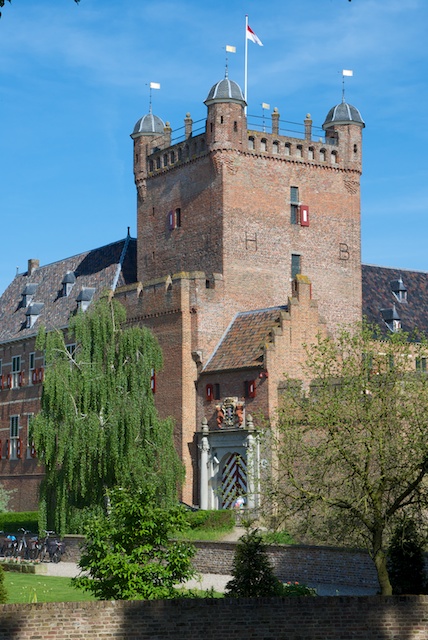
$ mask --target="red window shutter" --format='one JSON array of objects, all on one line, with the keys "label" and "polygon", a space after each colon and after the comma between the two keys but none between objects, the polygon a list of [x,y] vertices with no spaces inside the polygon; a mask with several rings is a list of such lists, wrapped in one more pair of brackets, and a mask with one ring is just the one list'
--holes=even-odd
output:
[{"label": "red window shutter", "polygon": [[38,381],[38,370],[37,368],[32,371],[32,383],[33,385],[37,383]]},{"label": "red window shutter", "polygon": [[44,368],[42,367],[38,369],[38,382],[43,382],[44,376]]},{"label": "red window shutter", "polygon": [[35,446],[33,441],[31,445],[30,452],[31,458],[36,458],[36,451]]},{"label": "red window shutter", "polygon": [[3,449],[2,448],[3,444],[1,439],[0,442],[0,460],[1,460],[3,456],[2,453]]},{"label": "red window shutter", "polygon": [[309,207],[306,205],[301,205],[300,208],[300,222],[301,226],[309,226]]},{"label": "red window shutter", "polygon": [[7,386],[9,389],[12,388],[12,375],[9,373],[7,376]]},{"label": "red window shutter", "polygon": [[0,380],[0,388],[2,391],[5,387],[5,376],[3,375],[1,375]]},{"label": "red window shutter", "polygon": [[10,446],[9,439],[7,439],[5,443],[6,445],[6,459],[9,459],[10,457]]},{"label": "red window shutter", "polygon": [[213,400],[214,394],[214,389],[213,384],[207,384],[206,387],[206,400],[209,402]]},{"label": "red window shutter", "polygon": [[25,384],[25,372],[23,371],[22,370],[19,374],[19,383],[18,381],[19,386],[24,386]]},{"label": "red window shutter", "polygon": [[254,398],[256,395],[256,381],[254,380],[249,380],[251,381],[247,381],[244,383],[245,387],[245,397],[250,398]]},{"label": "red window shutter", "polygon": [[154,368],[152,368],[151,373],[150,383],[152,392],[155,393],[156,393],[156,373]]},{"label": "red window shutter", "polygon": [[20,438],[18,438],[16,442],[16,454],[18,459],[21,459],[22,457],[22,439]]}]

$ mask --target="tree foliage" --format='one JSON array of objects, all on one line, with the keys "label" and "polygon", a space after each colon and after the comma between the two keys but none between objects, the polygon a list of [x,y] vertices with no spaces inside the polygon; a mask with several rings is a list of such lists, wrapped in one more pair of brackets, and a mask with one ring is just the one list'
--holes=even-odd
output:
[{"label": "tree foliage", "polygon": [[283,595],[283,586],[279,579],[274,575],[273,568],[267,555],[266,548],[261,535],[258,530],[249,530],[239,539],[236,549],[233,561],[232,574],[233,578],[226,584],[226,595],[233,597],[252,597],[275,596]]},{"label": "tree foliage", "polygon": [[394,594],[423,594],[427,593],[427,580],[425,568],[425,555],[423,549],[423,541],[415,521],[411,519],[405,519],[396,526],[392,538],[388,551],[388,559],[387,566],[390,579]]},{"label": "tree foliage", "polygon": [[125,310],[118,302],[102,299],[85,313],[80,312],[71,320],[67,336],[57,331],[39,333],[36,347],[45,352],[45,373],[40,412],[32,423],[32,434],[39,459],[45,466],[45,477],[41,489],[41,527],[66,532],[73,509],[105,504],[106,490],[115,486],[140,487],[148,485],[154,488],[158,501],[168,505],[176,500],[176,490],[183,477],[183,469],[173,445],[173,426],[171,420],[160,420],[155,408],[151,382],[152,371],[160,369],[162,362],[160,347],[148,328],[123,328]]},{"label": "tree foliage", "polygon": [[187,524],[185,510],[179,506],[174,506],[167,509],[156,506],[154,491],[150,489],[138,490],[117,488],[109,492],[111,511],[108,516],[99,517],[89,524],[86,531],[86,541],[79,564],[80,568],[88,574],[73,579],[74,585],[92,593],[99,599],[110,600],[174,598],[178,595],[174,586],[191,578],[195,574],[191,563],[195,550],[190,544],[171,539],[176,532],[184,529]]},{"label": "tree foliage", "polygon": [[283,398],[277,424],[277,437],[273,458],[270,499],[274,500],[281,516],[288,519],[287,527],[313,541],[366,546],[374,560],[382,594],[391,594],[391,588],[386,567],[386,547],[394,524],[403,513],[422,512],[427,503],[428,440],[427,435],[428,409],[428,375],[415,372],[415,355],[419,362],[428,356],[426,341],[411,342],[405,333],[392,334],[389,340],[373,340],[373,329],[364,325],[344,330],[336,337],[319,338],[317,344],[307,350],[306,374],[313,382],[309,391],[304,392],[291,380]]}]

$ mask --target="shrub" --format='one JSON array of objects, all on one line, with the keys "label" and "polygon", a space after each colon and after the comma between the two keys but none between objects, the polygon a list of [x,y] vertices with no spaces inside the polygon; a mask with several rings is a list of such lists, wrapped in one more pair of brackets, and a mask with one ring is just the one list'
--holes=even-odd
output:
[{"label": "shrub", "polygon": [[34,533],[38,533],[38,512],[9,512],[7,513],[0,513],[0,529],[6,533],[16,533],[21,528],[25,529]]},{"label": "shrub", "polygon": [[237,545],[233,562],[232,574],[233,578],[226,584],[226,595],[234,597],[250,597],[279,596],[283,594],[283,585],[274,574],[272,566],[267,555],[266,548],[261,535],[256,529],[252,531],[247,531],[239,540]]},{"label": "shrub", "polygon": [[317,596],[316,590],[298,582],[288,582],[283,585],[283,590],[282,595],[285,596]]},{"label": "shrub", "polygon": [[387,564],[389,577],[393,590],[393,594],[422,594],[427,593],[427,580],[425,570],[424,555],[422,541],[421,537],[413,520],[408,519],[396,526],[388,552],[388,560]]},{"label": "shrub", "polygon": [[226,530],[224,531],[232,530],[235,524],[234,518],[234,514],[232,510],[201,510],[194,512],[187,512],[187,519],[190,529],[203,529]]}]

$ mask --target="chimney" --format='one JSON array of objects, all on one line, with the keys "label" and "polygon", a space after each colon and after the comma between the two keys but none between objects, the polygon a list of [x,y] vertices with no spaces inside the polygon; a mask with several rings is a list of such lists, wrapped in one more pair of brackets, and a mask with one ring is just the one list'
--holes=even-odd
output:
[{"label": "chimney", "polygon": [[278,111],[277,107],[275,107],[272,114],[272,134],[277,135],[279,135],[279,121],[280,115]]},{"label": "chimney", "polygon": [[193,121],[191,117],[190,113],[186,113],[186,116],[184,121],[185,125],[185,137],[188,138],[192,136],[192,129]]},{"label": "chimney", "polygon": [[39,268],[39,260],[37,259],[29,259],[28,262],[28,266],[27,275],[30,276],[34,273],[35,270]]},{"label": "chimney", "polygon": [[312,121],[311,116],[308,112],[304,121],[305,129],[305,139],[310,141],[312,138]]}]

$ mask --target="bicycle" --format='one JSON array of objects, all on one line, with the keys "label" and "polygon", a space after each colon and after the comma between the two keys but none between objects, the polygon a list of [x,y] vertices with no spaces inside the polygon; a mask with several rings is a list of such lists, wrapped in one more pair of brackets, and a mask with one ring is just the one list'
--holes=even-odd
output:
[{"label": "bicycle", "polygon": [[62,556],[65,552],[65,544],[57,539],[53,539],[49,536],[56,535],[54,531],[45,530],[46,535],[41,546],[40,545],[39,553],[40,561],[43,562],[49,557],[50,561],[56,563],[60,561]]}]

